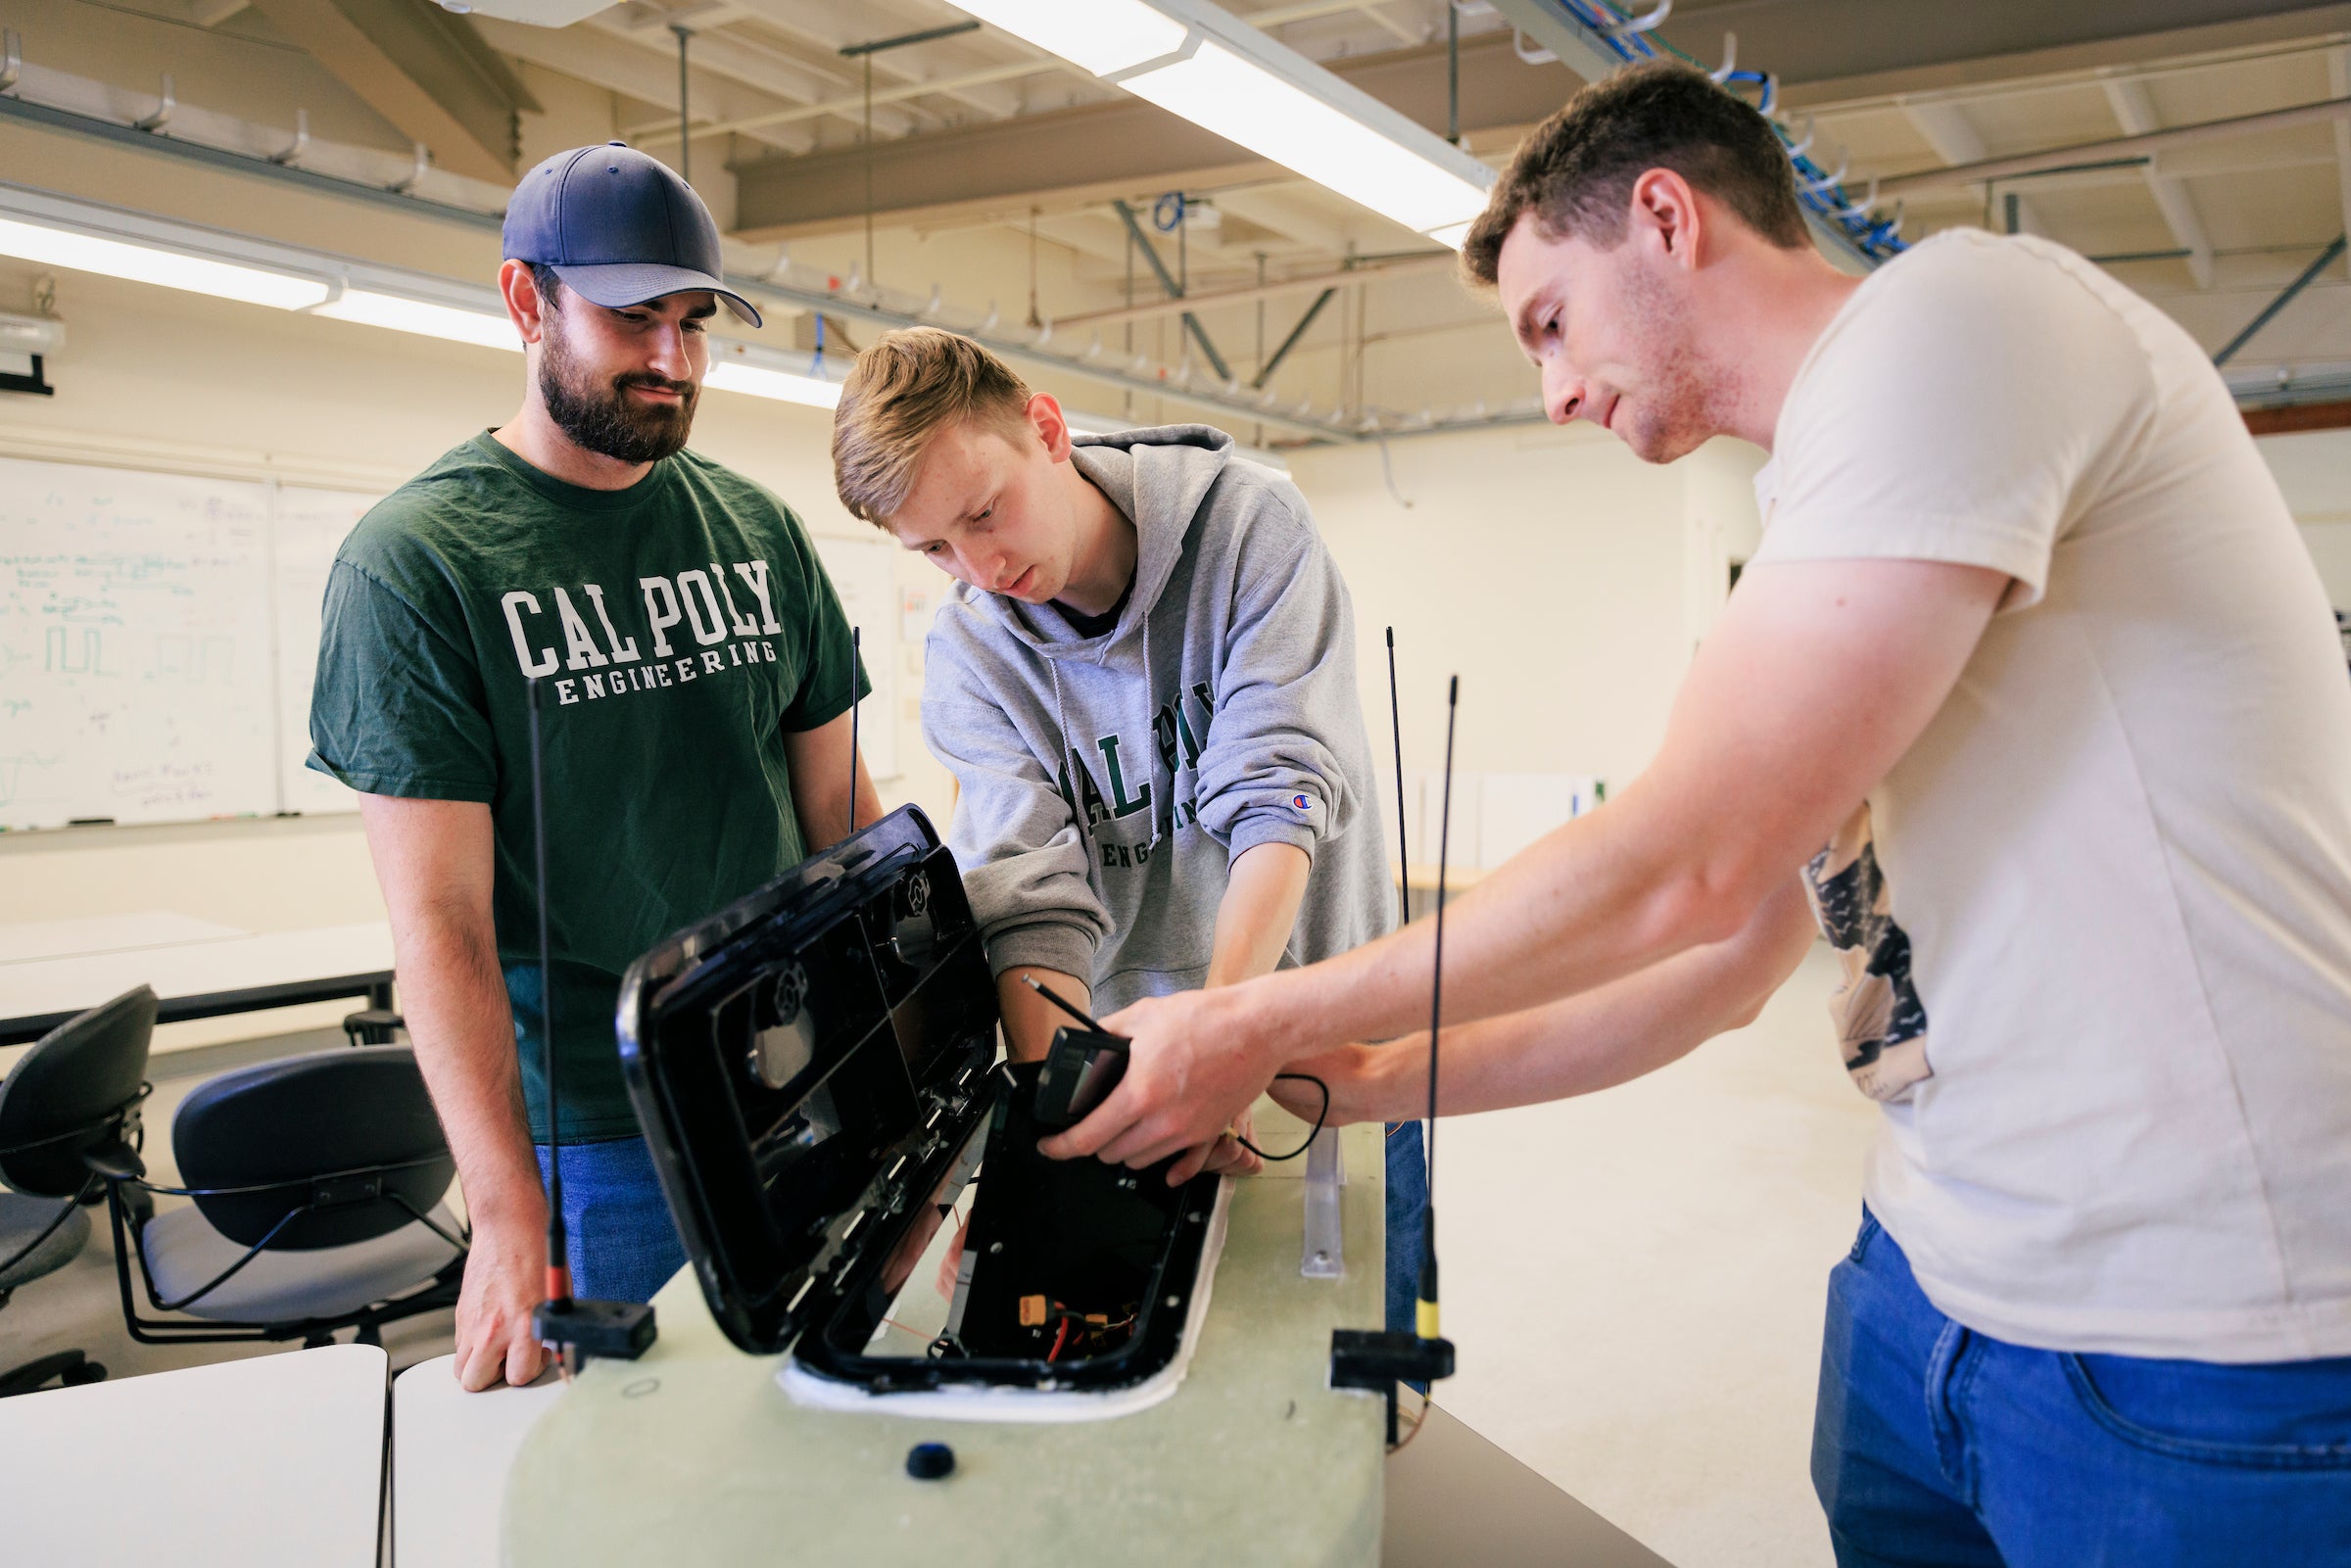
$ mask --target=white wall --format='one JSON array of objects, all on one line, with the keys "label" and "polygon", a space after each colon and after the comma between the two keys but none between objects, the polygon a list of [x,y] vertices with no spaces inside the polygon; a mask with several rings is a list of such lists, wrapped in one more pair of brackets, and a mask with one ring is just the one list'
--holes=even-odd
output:
[{"label": "white wall", "polygon": [[2297,433],[2260,438],[2257,443],[2292,511],[2334,606],[2351,611],[2351,429]]},{"label": "white wall", "polygon": [[1391,442],[1392,492],[1377,448],[1318,449],[1292,454],[1292,470],[1354,594],[1365,715],[1379,756],[1386,757],[1389,708],[1382,628],[1396,627],[1407,769],[1436,769],[1443,761],[1446,677],[1462,676],[1457,769],[1593,774],[1618,788],[1653,756],[1687,658],[1723,598],[1728,559],[1750,552],[1756,528],[1749,479],[1762,454],[1739,443],[1717,442],[1669,468],[1643,464],[1605,432],[1529,427]]}]

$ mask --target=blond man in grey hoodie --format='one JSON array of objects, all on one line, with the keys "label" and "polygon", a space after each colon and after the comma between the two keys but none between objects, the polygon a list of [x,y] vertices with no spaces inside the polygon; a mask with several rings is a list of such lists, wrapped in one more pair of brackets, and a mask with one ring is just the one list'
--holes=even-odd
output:
[{"label": "blond man in grey hoodie", "polygon": [[[1352,605],[1299,493],[1280,473],[1238,456],[1229,436],[1200,425],[1075,435],[1053,397],[1033,393],[980,344],[935,328],[889,332],[861,355],[842,391],[833,443],[842,502],[958,580],[927,642],[925,737],[961,788],[949,835],[996,974],[1010,1050],[1040,1057],[1058,1021],[1021,978],[1032,974],[1082,1006],[1108,1013],[1144,997],[1226,984],[1342,953],[1394,927],[1396,903],[1355,675]],[[1406,1123],[1389,1136],[1390,1313],[1409,1304],[1424,1177],[1417,1125]],[[1187,1153],[1172,1175],[1257,1164],[1229,1133]]]}]

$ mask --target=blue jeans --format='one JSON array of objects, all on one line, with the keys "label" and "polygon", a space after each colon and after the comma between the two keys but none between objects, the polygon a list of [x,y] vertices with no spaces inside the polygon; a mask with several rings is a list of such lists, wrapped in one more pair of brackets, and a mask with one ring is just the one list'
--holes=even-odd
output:
[{"label": "blue jeans", "polygon": [[[686,1261],[684,1247],[661,1191],[646,1141],[641,1137],[563,1145],[562,1149],[563,1207],[574,1296],[583,1299],[646,1303]],[[536,1147],[543,1182],[548,1177],[552,1149],[544,1145]]]},{"label": "blue jeans", "polygon": [[1427,1173],[1421,1124],[1416,1121],[1387,1125],[1385,1141],[1385,1328],[1391,1332],[1412,1332],[1415,1327],[1417,1287],[1424,1241],[1423,1212],[1428,1194]]},{"label": "blue jeans", "polygon": [[2351,1565],[2351,1357],[2263,1364],[2227,1364],[2029,1350],[1973,1332],[1938,1312],[1918,1289],[1901,1249],[1867,1211],[1850,1256],[1831,1273],[1811,1468],[1841,1568],[1934,1564],[1941,1568],[2215,1568],[2242,1564]]}]

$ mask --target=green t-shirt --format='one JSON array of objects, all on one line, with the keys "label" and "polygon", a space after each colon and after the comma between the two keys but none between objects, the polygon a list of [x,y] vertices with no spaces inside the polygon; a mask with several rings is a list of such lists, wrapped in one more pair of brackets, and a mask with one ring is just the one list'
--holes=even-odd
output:
[{"label": "green t-shirt", "polygon": [[869,689],[854,664],[847,621],[801,523],[763,488],[689,451],[658,462],[641,483],[618,493],[577,488],[538,469],[484,433],[459,446],[371,509],[342,546],[326,587],[308,764],[370,794],[488,802],[495,826],[494,918],[534,1137],[546,1142],[526,677],[541,675],[552,968],[562,1137],[591,1140],[638,1133],[619,1070],[614,1028],[619,980],[627,966],[662,938],[803,859],[783,739],[834,720]]}]

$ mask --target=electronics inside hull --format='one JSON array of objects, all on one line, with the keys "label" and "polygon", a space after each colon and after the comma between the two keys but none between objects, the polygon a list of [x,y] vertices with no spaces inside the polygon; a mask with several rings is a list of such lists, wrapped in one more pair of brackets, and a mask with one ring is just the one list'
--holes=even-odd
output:
[{"label": "electronics inside hull", "polygon": [[[1034,1066],[998,1064],[996,988],[952,858],[919,809],[905,806],[650,951],[625,976],[618,1020],[624,1075],[706,1301],[727,1337],[747,1353],[794,1352],[783,1379],[795,1396],[825,1404],[979,1393],[984,1411],[917,1398],[939,1414],[984,1413],[1018,1420],[1005,1397],[1113,1396],[1098,1414],[1131,1406],[1139,1393],[1170,1390],[1197,1327],[1223,1228],[1219,1177],[1169,1187],[1164,1166],[1137,1172],[1088,1160],[1054,1162],[1035,1153]],[[960,1235],[960,1266],[917,1266],[952,1255]]]}]

